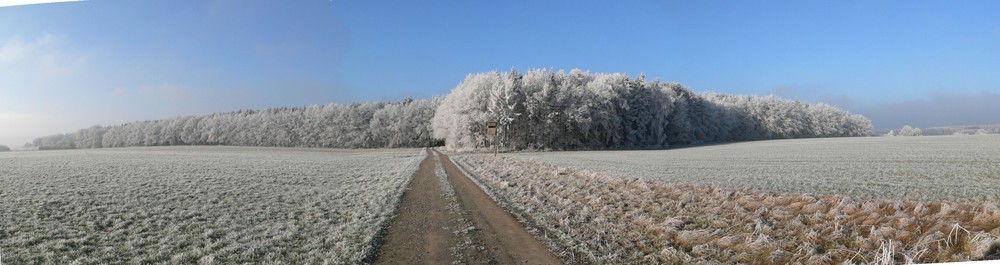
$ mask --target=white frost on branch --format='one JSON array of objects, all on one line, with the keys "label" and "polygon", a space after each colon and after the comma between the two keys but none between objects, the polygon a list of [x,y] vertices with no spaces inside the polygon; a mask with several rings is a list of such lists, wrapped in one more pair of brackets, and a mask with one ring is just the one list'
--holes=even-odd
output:
[{"label": "white frost on branch", "polygon": [[851,114],[826,104],[809,104],[770,96],[764,97],[708,93],[698,94],[677,83],[647,81],[643,75],[636,79],[623,74],[593,74],[576,69],[569,72],[539,69],[521,73],[512,71],[506,74],[495,71],[470,75],[442,101],[432,123],[435,137],[444,139],[449,149],[464,150],[486,147],[485,122],[497,118],[499,138],[503,148],[518,150],[528,149],[549,150],[662,148],[667,146],[764,139],[854,136],[868,136],[871,130],[871,122],[863,116]]}]

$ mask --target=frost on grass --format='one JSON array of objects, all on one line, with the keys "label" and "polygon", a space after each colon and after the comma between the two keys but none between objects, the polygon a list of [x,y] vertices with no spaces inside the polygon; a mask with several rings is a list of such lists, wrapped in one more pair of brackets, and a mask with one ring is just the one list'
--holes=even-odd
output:
[{"label": "frost on grass", "polygon": [[1000,202],[1000,150],[1000,135],[976,135],[970,136],[895,137],[840,138],[760,141],[668,150],[642,151],[607,151],[516,153],[506,155],[613,175],[688,184],[708,184],[726,188],[825,195],[845,195],[857,199],[890,199],[907,198],[926,201],[944,200],[959,201],[987,201]]},{"label": "frost on grass", "polygon": [[514,211],[530,216],[549,239],[559,241],[564,248],[555,251],[569,253],[581,263],[625,263],[648,264],[711,263],[784,264],[790,263],[821,264],[891,262],[934,262],[968,260],[983,257],[1000,238],[1000,210],[995,202],[955,203],[944,201],[924,202],[912,200],[855,200],[835,195],[819,196],[785,193],[774,193],[718,188],[707,185],[677,184],[592,173],[516,158],[467,155],[453,158],[495,193],[511,204]]},{"label": "frost on grass", "polygon": [[0,249],[4,263],[18,264],[123,263],[229,264],[242,263],[357,263],[371,253],[372,242],[377,232],[389,218],[399,196],[423,157],[417,149],[391,151],[217,147],[160,147],[142,148],[7,153],[0,156],[0,231]]}]

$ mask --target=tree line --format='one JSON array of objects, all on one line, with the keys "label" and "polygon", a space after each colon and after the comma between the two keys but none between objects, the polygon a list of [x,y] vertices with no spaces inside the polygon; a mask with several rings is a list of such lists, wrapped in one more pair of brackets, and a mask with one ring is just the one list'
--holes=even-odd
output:
[{"label": "tree line", "polygon": [[916,128],[909,125],[904,125],[897,134],[894,130],[890,130],[885,136],[922,136],[924,131],[919,128]]},{"label": "tree line", "polygon": [[1000,124],[988,124],[984,125],[951,126],[947,126],[926,128],[922,130],[922,135],[972,135],[995,134],[1000,134]]},{"label": "tree line", "polygon": [[809,104],[770,96],[764,97],[710,93],[698,94],[677,83],[649,81],[643,76],[632,78],[624,74],[592,74],[578,70],[569,72],[540,69],[521,73],[513,71],[507,73],[491,72],[470,75],[443,100],[432,122],[435,137],[444,139],[447,146],[454,149],[474,149],[488,146],[492,141],[486,134],[484,125],[489,119],[498,121],[496,141],[503,149],[524,150],[626,149],[645,148],[665,148],[670,146],[752,140],[817,137],[869,136],[872,128],[871,122],[863,116],[851,114],[826,104]]},{"label": "tree line", "polygon": [[[42,149],[55,149],[180,145],[222,145],[345,148],[422,147],[445,144],[450,149],[466,150],[487,147],[494,139],[504,150],[555,150],[665,148],[672,146],[751,140],[817,137],[870,136],[872,125],[866,117],[849,113],[826,104],[810,104],[769,96],[765,97],[694,92],[678,83],[645,80],[644,76],[633,78],[623,74],[596,74],[575,70],[569,72],[539,69],[525,72],[491,72],[471,74],[446,97],[388,103],[378,102],[248,110],[129,123],[113,126],[95,126],[74,132],[38,138],[28,145]],[[498,121],[498,135],[493,139],[486,135],[486,121]]]},{"label": "tree line", "polygon": [[441,141],[432,137],[430,121],[440,101],[439,97],[425,100],[407,99],[401,102],[389,103],[376,102],[366,103],[317,105],[298,108],[272,108],[261,110],[246,110],[197,116],[185,116],[162,120],[142,121],[107,127],[95,126],[72,133],[53,135],[36,139],[29,145],[41,149],[64,149],[140,146],[195,145],[223,145],[246,146],[351,148],[406,147],[440,146]]}]

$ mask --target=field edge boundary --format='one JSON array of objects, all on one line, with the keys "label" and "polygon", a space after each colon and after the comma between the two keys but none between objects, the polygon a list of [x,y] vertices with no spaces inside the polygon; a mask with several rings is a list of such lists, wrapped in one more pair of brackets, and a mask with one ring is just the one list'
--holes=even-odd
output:
[{"label": "field edge boundary", "polygon": [[407,192],[410,183],[419,171],[420,164],[430,153],[427,148],[423,148],[416,157],[415,162],[411,162],[411,166],[408,169],[412,167],[412,172],[409,173],[410,176],[398,188],[400,191],[397,196],[391,196],[388,200],[392,209],[377,225],[377,229],[374,234],[368,246],[365,248],[363,258],[354,262],[356,264],[372,264],[377,256],[380,248],[384,245],[385,235],[391,222],[399,214],[399,206],[402,200],[403,195]]},{"label": "field edge boundary", "polygon": [[479,180],[479,176],[471,173],[465,169],[466,165],[463,161],[446,156],[447,158],[455,164],[457,168],[490,197],[495,202],[509,214],[510,214],[534,237],[548,247],[551,253],[562,259],[568,264],[572,264],[582,262],[589,264],[590,260],[584,260],[580,257],[586,257],[585,253],[574,251],[572,247],[560,243],[557,237],[550,237],[550,230],[537,225],[537,222],[504,198],[496,193],[489,187]]}]

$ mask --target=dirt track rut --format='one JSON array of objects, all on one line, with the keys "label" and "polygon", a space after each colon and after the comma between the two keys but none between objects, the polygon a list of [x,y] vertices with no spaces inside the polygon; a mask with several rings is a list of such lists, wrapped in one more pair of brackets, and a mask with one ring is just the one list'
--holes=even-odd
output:
[{"label": "dirt track rut", "polygon": [[[375,259],[375,264],[562,264],[561,260],[554,255],[540,242],[536,239],[510,214],[500,207],[459,169],[446,155],[435,151],[428,153],[403,196],[395,217],[390,223]],[[450,195],[442,190],[442,184],[449,185],[453,188],[458,209],[448,209]],[[440,183],[435,170],[440,162],[447,175],[447,183]],[[432,158],[436,152],[439,159]]]}]

